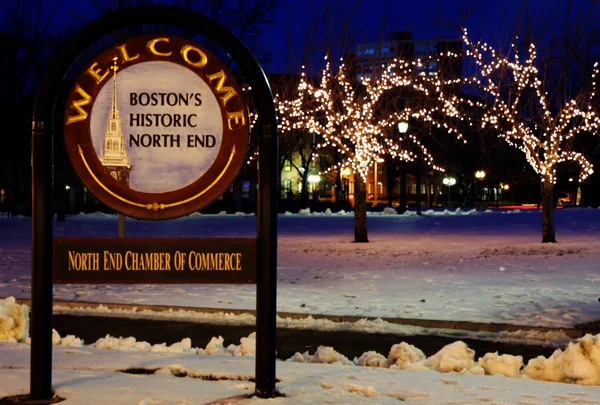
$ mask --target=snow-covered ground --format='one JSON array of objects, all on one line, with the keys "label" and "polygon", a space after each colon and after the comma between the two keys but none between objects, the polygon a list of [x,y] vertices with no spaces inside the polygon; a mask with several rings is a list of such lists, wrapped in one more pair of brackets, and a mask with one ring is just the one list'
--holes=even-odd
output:
[{"label": "snow-covered ground", "polygon": [[[432,213],[423,216],[371,215],[369,221],[370,244],[352,244],[352,215],[280,215],[278,309],[285,312],[475,321],[565,327],[600,319],[598,254],[600,250],[600,209],[557,210],[557,234],[559,245],[540,245],[540,215],[538,211],[515,211]],[[76,337],[55,337],[53,384],[58,394],[66,398],[65,404],[164,405],[205,404],[228,397],[240,404],[395,404],[399,402],[430,404],[600,404],[600,336],[586,336],[548,359],[538,358],[524,366],[518,357],[476,353],[457,342],[426,359],[417,349],[401,343],[402,333],[419,333],[419,329],[377,321],[340,324],[328,321],[278,319],[287,327],[340,328],[367,330],[392,328],[399,335],[398,346],[390,347],[390,353],[367,353],[351,362],[332,348],[321,348],[315,353],[297,353],[293,361],[277,362],[278,389],[286,396],[269,400],[243,397],[254,390],[253,336],[239,342],[224,342],[216,338],[204,348],[191,348],[187,339],[170,347],[108,337],[84,346]],[[174,285],[59,285],[55,287],[55,300],[170,305],[230,309],[253,309],[256,303],[254,286]],[[30,297],[30,220],[26,218],[0,219],[0,296]],[[129,236],[253,236],[257,220],[252,216],[198,215],[167,222],[128,221]],[[29,344],[13,342],[0,343],[0,396],[26,393],[29,387]],[[56,236],[115,236],[117,217],[94,214],[73,216],[55,226]],[[9,304],[0,311],[0,318],[23,334],[23,322],[14,321],[27,313]],[[212,315],[184,312],[139,314],[134,311],[112,311],[130,316],[201,317],[205,322]],[[252,315],[218,315],[214,320],[253,323]],[[533,337],[533,341],[553,342],[566,336]],[[515,333],[496,337],[509,340],[532,337]],[[147,374],[122,373],[128,369],[145,370]],[[531,378],[564,382],[540,382]],[[106,309],[91,311],[101,315]]]},{"label": "snow-covered ground", "polygon": [[[287,362],[277,362],[278,390],[287,396],[274,399],[244,399],[235,403],[257,405],[383,404],[463,405],[474,404],[517,405],[600,404],[600,387],[560,383],[541,382],[529,379],[450,373],[445,374],[427,370],[418,371],[361,367],[338,364],[318,364]],[[201,356],[185,354],[128,352],[82,347],[55,347],[53,380],[56,393],[67,398],[63,405],[202,405],[219,399],[243,395],[254,392],[254,385],[250,380],[255,375],[253,358],[225,356]],[[29,375],[28,365],[29,345],[0,343],[0,357],[4,366],[0,371],[0,397],[7,393],[14,394],[28,391]],[[134,375],[118,371],[133,368],[150,370],[150,375]]]},{"label": "snow-covered ground", "polygon": [[[600,268],[597,263],[600,252],[600,209],[565,209],[556,211],[558,244],[540,244],[541,214],[536,210],[459,211],[450,213],[432,212],[420,217],[412,215],[371,215],[368,220],[370,244],[353,244],[353,214],[279,215],[278,311],[297,313],[409,318],[508,323],[554,327],[568,327],[600,319]],[[250,285],[56,285],[54,300],[183,306],[231,309],[255,309],[255,287]],[[30,298],[30,218],[0,219],[0,297]],[[197,215],[164,222],[127,220],[128,236],[206,236],[243,237],[255,235],[256,217],[241,215]],[[55,223],[55,235],[60,236],[117,236],[117,217],[100,214],[70,216],[65,223]]]}]

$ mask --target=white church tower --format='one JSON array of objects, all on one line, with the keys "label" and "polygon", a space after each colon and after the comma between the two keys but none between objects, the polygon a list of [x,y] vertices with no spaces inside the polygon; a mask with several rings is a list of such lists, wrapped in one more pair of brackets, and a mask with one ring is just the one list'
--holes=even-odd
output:
[{"label": "white church tower", "polygon": [[104,140],[101,144],[99,160],[110,174],[110,175],[124,185],[129,187],[129,183],[131,166],[129,160],[125,147],[125,140],[122,133],[121,124],[117,102],[117,57],[112,58],[114,62],[112,68],[113,72],[113,80],[112,103],[107,122],[107,128],[104,136]]}]

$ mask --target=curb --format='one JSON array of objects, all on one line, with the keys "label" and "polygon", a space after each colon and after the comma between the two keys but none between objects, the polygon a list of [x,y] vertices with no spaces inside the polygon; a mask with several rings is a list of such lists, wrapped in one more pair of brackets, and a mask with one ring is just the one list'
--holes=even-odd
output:
[{"label": "curb", "polygon": [[[486,332],[506,332],[527,331],[550,332],[562,332],[571,338],[580,338],[588,333],[595,334],[599,332],[590,328],[564,328],[496,323],[488,323],[464,321],[431,320],[425,319],[358,316],[333,315],[286,312],[278,312],[277,315],[282,318],[303,319],[310,316],[315,319],[324,319],[336,322],[346,322],[353,323],[364,319],[372,321],[379,319],[394,324],[431,328]],[[112,310],[117,309],[133,311],[153,311],[157,312],[184,311],[213,314],[218,313],[228,313],[236,315],[246,314],[255,315],[256,310],[213,308],[158,305],[118,304],[112,303],[54,301],[53,308],[96,308],[102,306]],[[17,303],[31,306],[31,299],[16,299]]]}]

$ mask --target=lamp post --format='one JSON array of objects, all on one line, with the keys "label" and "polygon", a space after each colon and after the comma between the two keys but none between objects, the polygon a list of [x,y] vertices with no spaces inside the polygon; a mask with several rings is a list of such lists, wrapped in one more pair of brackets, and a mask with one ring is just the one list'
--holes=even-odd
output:
[{"label": "lamp post", "polygon": [[475,178],[480,181],[479,188],[479,207],[481,207],[482,196],[483,192],[483,188],[482,183],[486,175],[485,171],[481,170],[479,170],[475,172]]},{"label": "lamp post", "polygon": [[452,177],[445,177],[443,180],[443,184],[448,186],[448,208],[450,205],[450,187],[456,184],[456,179]]},{"label": "lamp post", "polygon": [[[402,214],[407,210],[406,204],[406,163],[403,159],[399,162],[400,172],[400,192],[398,212]],[[401,137],[407,133],[409,125],[407,120],[403,120],[398,123],[398,130]]]}]

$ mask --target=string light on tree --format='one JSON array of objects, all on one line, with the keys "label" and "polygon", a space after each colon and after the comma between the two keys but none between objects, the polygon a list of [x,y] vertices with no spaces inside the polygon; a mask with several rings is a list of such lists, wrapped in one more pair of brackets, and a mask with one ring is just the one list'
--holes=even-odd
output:
[{"label": "string light on tree", "polygon": [[[323,174],[349,168],[365,180],[370,168],[386,154],[407,161],[422,159],[434,170],[444,171],[435,164],[432,155],[413,133],[403,140],[390,135],[399,121],[417,120],[444,130],[465,142],[464,137],[458,129],[464,117],[454,102],[448,100],[452,95],[445,93],[448,86],[460,83],[455,80],[443,80],[437,77],[418,75],[418,68],[424,64],[421,60],[407,61],[396,59],[383,67],[378,74],[355,80],[347,73],[348,67],[342,62],[335,72],[326,56],[319,84],[314,86],[307,77],[304,65],[301,75],[297,97],[289,100],[276,99],[279,119],[279,128],[282,134],[297,129],[303,129],[322,136],[317,149],[333,149],[344,157],[341,161],[324,170]],[[429,101],[424,104],[416,104],[411,107],[406,103],[383,115],[380,106],[385,100],[384,95],[397,88],[405,88]],[[445,53],[437,57],[458,57],[457,54]]]}]

